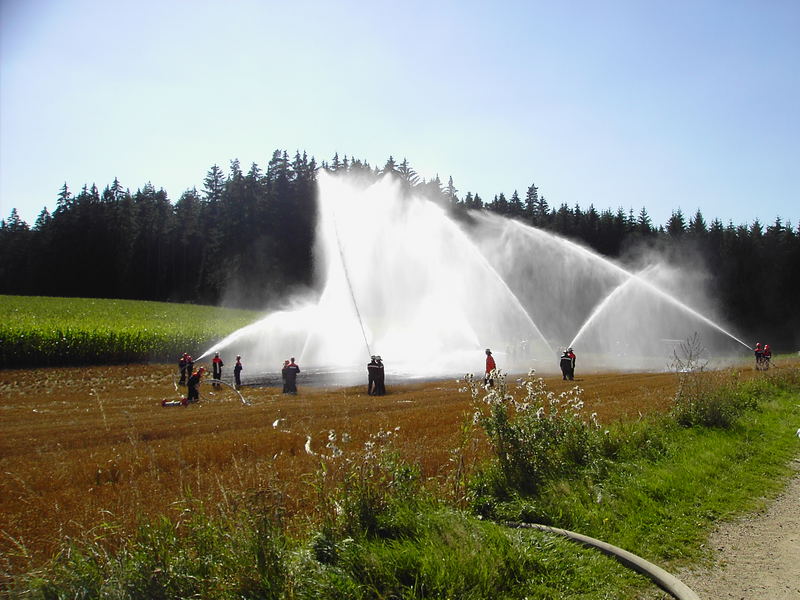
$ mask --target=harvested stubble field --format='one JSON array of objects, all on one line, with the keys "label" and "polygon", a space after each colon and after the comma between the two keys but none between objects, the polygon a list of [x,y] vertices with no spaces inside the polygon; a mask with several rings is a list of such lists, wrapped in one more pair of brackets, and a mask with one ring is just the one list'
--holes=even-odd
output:
[{"label": "harvested stubble field", "polygon": [[[443,477],[453,468],[450,451],[458,446],[461,426],[469,413],[470,398],[454,380],[388,386],[387,396],[369,397],[364,388],[316,388],[301,380],[298,396],[285,396],[276,388],[243,388],[244,395],[252,404],[245,407],[227,387],[212,396],[209,384],[201,386],[201,403],[184,408],[162,408],[159,401],[178,397],[173,382],[173,367],[165,365],[123,366],[0,371],[0,519],[2,570],[11,574],[36,567],[56,550],[65,537],[85,537],[102,523],[114,523],[119,539],[130,533],[141,519],[163,514],[175,515],[186,507],[186,498],[201,499],[206,507],[245,500],[266,493],[283,506],[298,528],[307,520],[319,489],[314,486],[321,459],[307,452],[308,439],[313,452],[325,453],[330,430],[352,437],[341,449],[357,448],[379,431],[393,430],[394,443],[405,459],[418,463],[425,477]],[[674,374],[604,374],[585,374],[572,383],[546,377],[548,388],[557,393],[577,385],[583,388],[587,414],[596,412],[601,422],[632,418],[640,414],[668,409],[678,380]]]}]

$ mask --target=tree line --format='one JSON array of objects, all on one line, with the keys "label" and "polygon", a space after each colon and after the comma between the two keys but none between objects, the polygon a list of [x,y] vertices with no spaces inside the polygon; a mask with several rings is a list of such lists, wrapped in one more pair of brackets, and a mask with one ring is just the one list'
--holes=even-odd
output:
[{"label": "tree line", "polygon": [[45,206],[32,226],[20,219],[15,208],[0,224],[0,293],[140,299],[214,304],[224,302],[257,309],[300,288],[313,284],[313,244],[316,222],[316,178],[319,170],[355,175],[372,181],[389,172],[398,177],[407,191],[422,194],[446,208],[456,218],[468,221],[471,210],[487,210],[577,240],[606,256],[618,259],[639,248],[655,248],[680,265],[696,267],[699,260],[710,275],[724,319],[740,330],[791,350],[800,342],[800,229],[778,218],[771,225],[723,223],[718,217],[708,222],[699,209],[688,217],[678,208],[664,225],[655,225],[645,209],[609,209],[551,204],[533,183],[523,195],[498,193],[489,202],[471,192],[460,195],[451,178],[444,185],[438,176],[428,181],[420,177],[406,160],[397,163],[391,156],[381,168],[355,158],[336,156],[319,164],[304,152],[290,157],[285,150],[275,150],[264,171],[254,162],[246,173],[235,159],[226,171],[214,164],[207,173],[201,190],[189,189],[173,204],[165,191],[149,183],[132,193],[116,179],[102,190],[86,185],[75,195],[64,183],[52,214]]}]

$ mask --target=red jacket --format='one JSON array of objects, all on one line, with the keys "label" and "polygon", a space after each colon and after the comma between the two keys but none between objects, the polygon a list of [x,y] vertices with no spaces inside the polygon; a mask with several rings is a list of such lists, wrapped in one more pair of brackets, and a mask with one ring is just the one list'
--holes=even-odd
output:
[{"label": "red jacket", "polygon": [[487,355],[486,362],[486,372],[487,374],[491,372],[492,370],[496,369],[496,365],[494,360],[492,356],[491,355]]}]

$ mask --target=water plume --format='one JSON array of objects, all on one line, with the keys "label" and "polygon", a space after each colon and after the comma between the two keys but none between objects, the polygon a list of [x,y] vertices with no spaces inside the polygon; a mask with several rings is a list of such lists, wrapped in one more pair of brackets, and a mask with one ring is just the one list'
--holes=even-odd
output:
[{"label": "water plume", "polygon": [[657,261],[636,273],[564,238],[488,213],[475,213],[469,225],[455,222],[442,207],[405,189],[398,181],[386,176],[370,186],[346,178],[319,173],[319,217],[315,247],[319,291],[228,336],[204,354],[227,349],[244,357],[248,373],[278,371],[284,360],[294,355],[305,369],[345,373],[361,378],[371,354],[381,354],[389,371],[406,376],[431,377],[481,371],[484,348],[492,348],[499,367],[505,370],[550,372],[558,369],[558,347],[574,346],[583,366],[626,369],[664,368],[675,342],[698,332],[718,355],[735,355],[731,341],[747,346],[711,317],[711,304],[694,274]]}]

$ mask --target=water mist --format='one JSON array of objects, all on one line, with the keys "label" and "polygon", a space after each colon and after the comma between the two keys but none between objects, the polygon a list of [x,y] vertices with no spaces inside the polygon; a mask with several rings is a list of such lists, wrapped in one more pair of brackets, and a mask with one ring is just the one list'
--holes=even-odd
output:
[{"label": "water mist", "polygon": [[[284,359],[294,355],[305,370],[347,373],[361,379],[371,353],[382,355],[388,371],[407,377],[437,377],[482,371],[484,348],[492,348],[501,370],[552,372],[557,370],[559,348],[574,345],[581,367],[625,369],[663,369],[675,344],[698,332],[709,349],[721,356],[741,355],[742,342],[707,315],[710,304],[690,274],[656,263],[635,274],[583,247],[543,231],[487,213],[476,213],[471,225],[458,225],[438,204],[405,192],[399,182],[387,176],[367,187],[344,177],[319,173],[319,217],[315,252],[320,280],[318,295],[298,302],[236,332],[209,349],[204,356],[218,350],[244,356],[249,374],[279,371]],[[693,307],[680,299],[691,295]]]}]

